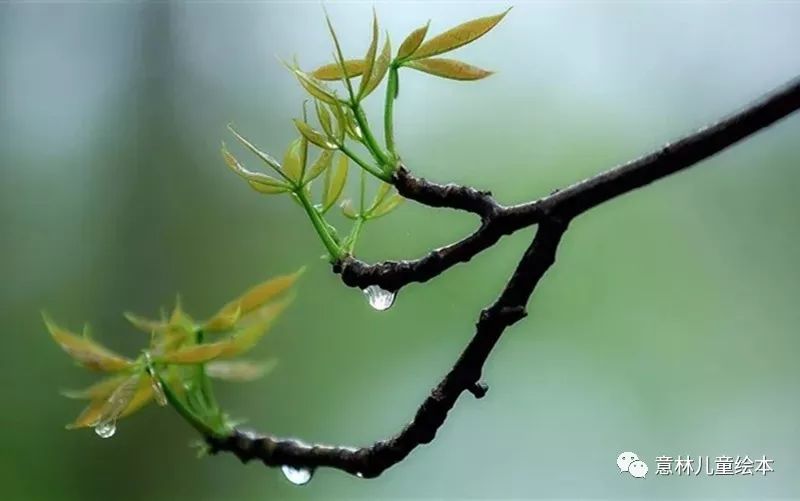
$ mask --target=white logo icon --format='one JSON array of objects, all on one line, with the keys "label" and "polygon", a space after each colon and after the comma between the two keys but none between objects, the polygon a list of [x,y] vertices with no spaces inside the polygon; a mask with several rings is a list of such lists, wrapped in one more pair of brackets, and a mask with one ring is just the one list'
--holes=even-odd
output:
[{"label": "white logo icon", "polygon": [[636,478],[644,478],[648,471],[648,466],[643,461],[639,460],[634,460],[636,461],[631,462],[628,468],[629,473]]},{"label": "white logo icon", "polygon": [[622,452],[617,459],[617,465],[619,468],[620,472],[628,472],[632,476],[636,478],[644,478],[648,471],[648,466],[642,461],[639,458],[634,452]]}]

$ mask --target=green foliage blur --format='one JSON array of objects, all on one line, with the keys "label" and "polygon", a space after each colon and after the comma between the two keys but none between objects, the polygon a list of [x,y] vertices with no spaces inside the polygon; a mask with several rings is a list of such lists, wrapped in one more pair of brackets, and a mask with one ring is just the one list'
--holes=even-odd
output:
[{"label": "green foliage blur", "polygon": [[[0,392],[0,500],[230,500],[365,498],[501,498],[800,497],[797,301],[800,285],[797,214],[800,118],[795,116],[687,172],[600,207],[574,222],[551,269],[533,298],[529,317],[506,334],[485,369],[490,391],[482,401],[463,396],[435,441],[374,481],[320,469],[307,487],[293,487],[276,471],[225,456],[197,460],[189,444],[199,437],[170,409],[152,406],[122,422],[112,440],[63,429],[81,408],[57,391],[85,386],[93,379],[75,368],[50,339],[38,315],[43,307],[68,326],[91,320],[95,338],[117,351],[134,357],[142,339],[126,325],[122,311],[155,312],[180,292],[187,308],[205,318],[232,295],[265,278],[308,266],[294,302],[258,347],[258,356],[281,361],[268,378],[246,385],[217,386],[223,407],[258,430],[323,442],[366,444],[397,431],[467,343],[480,308],[492,301],[532,236],[532,229],[506,239],[493,249],[428,284],[408,286],[388,312],[373,312],[359,291],[344,287],[323,259],[318,237],[289,198],[261,197],[230,174],[218,151],[231,121],[266,150],[281,151],[296,134],[292,121],[303,92],[274,58],[297,56],[308,68],[328,63],[331,51],[321,7],[313,3],[0,3],[0,316],[5,327]],[[624,161],[717,118],[799,73],[800,3],[557,3],[518,4],[489,38],[456,54],[498,74],[479,82],[456,84],[408,71],[395,110],[397,146],[412,171],[438,181],[455,181],[491,189],[503,203],[527,201]],[[412,257],[461,237],[475,226],[471,216],[407,204],[366,228],[359,243],[358,256],[370,261]],[[395,42],[430,18],[432,34],[471,18],[498,12],[497,3],[395,3],[377,3],[378,15]],[[753,478],[655,477],[654,457],[680,455],[768,455],[777,471]],[[329,2],[346,57],[360,57],[367,43],[372,4]],[[625,449],[650,460],[650,474],[642,481],[619,475],[614,458]],[[382,104],[377,97],[364,102],[369,114],[379,116]]]}]

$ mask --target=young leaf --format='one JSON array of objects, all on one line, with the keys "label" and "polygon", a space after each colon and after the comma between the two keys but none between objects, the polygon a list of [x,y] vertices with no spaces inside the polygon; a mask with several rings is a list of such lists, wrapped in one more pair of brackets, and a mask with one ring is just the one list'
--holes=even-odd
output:
[{"label": "young leaf", "polygon": [[355,97],[350,79],[346,76],[349,72],[345,65],[345,61],[342,52],[340,44],[327,11],[323,8],[325,11],[326,22],[335,47],[334,59],[340,68],[341,78],[347,90],[351,100],[355,100]]},{"label": "young leaf", "polygon": [[370,212],[369,219],[376,219],[385,215],[386,215],[395,209],[404,199],[401,195],[397,193],[390,197],[385,200],[374,209]]},{"label": "young leaf", "polygon": [[178,349],[164,354],[156,359],[160,362],[170,364],[198,364],[207,362],[222,355],[228,347],[228,340],[219,342],[199,344]]},{"label": "young leaf", "polygon": [[248,181],[249,186],[259,193],[271,195],[272,194],[279,194],[288,192],[290,189],[287,185],[278,186],[271,184],[263,183],[259,181],[253,180]]},{"label": "young leaf", "polygon": [[389,67],[391,60],[391,47],[389,37],[387,32],[387,37],[381,52],[375,62],[369,82],[365,90],[364,95],[365,96],[369,95],[381,82],[385,75]]},{"label": "young leaf", "polygon": [[162,332],[167,326],[167,322],[148,319],[126,311],[123,315],[125,319],[129,322],[137,329],[149,334],[156,332]]},{"label": "young leaf", "polygon": [[[235,137],[241,143],[271,167],[277,171],[280,171],[280,164],[272,157],[266,153],[263,152],[256,147],[248,140],[241,135],[229,123],[228,128]],[[238,172],[237,169],[238,168],[247,173],[254,174],[241,167],[236,161],[237,167],[234,167],[228,164],[231,168]],[[227,157],[226,162],[227,164]]]},{"label": "young leaf", "polygon": [[335,152],[325,149],[327,150],[322,150],[318,158],[311,166],[306,177],[305,182],[309,182],[315,179],[323,172],[330,167]]},{"label": "young leaf", "polygon": [[341,144],[343,143],[346,132],[347,126],[347,119],[344,111],[341,104],[339,103],[334,105],[330,105],[330,107],[336,120],[337,128],[334,136],[338,143]]},{"label": "young leaf", "polygon": [[378,38],[378,25],[377,16],[373,8],[372,39],[364,60],[365,65],[362,78],[360,82],[358,97],[359,100],[366,96],[367,92],[366,92],[372,78],[372,73],[376,58]]},{"label": "young leaf", "polygon": [[116,421],[126,409],[132,401],[143,378],[142,373],[138,373],[131,376],[119,385],[111,394],[106,401],[98,417],[96,422],[91,425]]},{"label": "young leaf", "polygon": [[416,60],[405,63],[408,67],[440,77],[463,81],[470,80],[477,80],[490,76],[493,72],[489,71],[455,60],[443,58],[430,58],[428,59]]},{"label": "young leaf", "polygon": [[[142,377],[139,382],[138,388],[130,400],[128,404],[119,416],[119,418],[126,417],[138,411],[150,402],[156,394],[153,386],[150,381],[150,377]],[[159,405],[163,405],[159,399]]]},{"label": "young leaf", "polygon": [[370,207],[370,210],[372,210],[382,203],[386,197],[389,193],[393,186],[389,183],[381,182],[379,187],[374,198]]},{"label": "young leaf", "polygon": [[328,139],[325,135],[320,132],[315,130],[305,122],[294,118],[294,124],[303,137],[313,144],[321,148],[330,150],[337,149],[337,145]]},{"label": "young leaf", "polygon": [[278,317],[293,300],[293,296],[288,296],[281,300],[270,304],[261,309],[252,322],[241,330],[225,341],[216,343],[226,345],[219,356],[226,358],[237,356],[253,348],[269,329]]},{"label": "young leaf", "polygon": [[344,188],[347,176],[348,168],[348,158],[344,155],[340,155],[336,168],[332,170],[331,175],[327,177],[327,182],[324,192],[323,206],[322,211],[327,212],[336,202],[339,198]]},{"label": "young leaf", "polygon": [[362,75],[365,67],[365,63],[363,59],[351,59],[343,61],[344,71],[343,73],[340,63],[336,62],[324,65],[314,70],[310,75],[318,80],[327,81],[334,81],[341,80],[346,72],[348,79]]},{"label": "young leaf", "polygon": [[433,56],[454,50],[478,39],[498,24],[509,11],[510,9],[498,15],[484,17],[472,20],[455,27],[427,41],[417,48],[411,59],[415,60]]},{"label": "young leaf", "polygon": [[352,203],[353,202],[349,199],[343,201],[340,205],[343,215],[347,218],[353,220],[357,219],[358,215],[353,207]]},{"label": "young leaf", "polygon": [[315,100],[315,107],[317,115],[318,120],[326,136],[330,138],[335,136],[332,126],[331,115],[327,108],[323,103],[318,100]]},{"label": "young leaf", "polygon": [[427,24],[411,32],[402,43],[398,50],[397,57],[398,60],[403,60],[413,55],[422,43],[427,33],[430,24],[429,20]]},{"label": "young leaf", "polygon": [[358,124],[352,111],[349,108],[345,110],[345,130],[348,136],[350,136],[353,140],[361,142],[363,140],[363,136],[359,125]]},{"label": "young leaf", "polygon": [[106,398],[101,398],[103,399],[94,400],[84,409],[74,421],[65,427],[69,430],[83,428],[92,426],[97,423],[102,413],[106,403]]},{"label": "young leaf", "polygon": [[260,308],[270,301],[276,298],[281,294],[290,289],[306,268],[301,268],[297,272],[276,277],[255,286],[249,289],[240,296],[231,301],[222,307],[206,324],[204,329],[211,331],[216,330],[210,327],[217,319],[230,317],[233,313],[238,311],[240,318]]},{"label": "young leaf", "polygon": [[111,372],[119,371],[131,368],[134,362],[111,351],[89,339],[70,332],[57,326],[47,315],[43,313],[43,319],[48,330],[56,342],[74,359],[83,366],[93,370]]},{"label": "young leaf", "polygon": [[330,104],[336,103],[338,99],[334,91],[328,88],[318,80],[304,72],[295,66],[292,66],[286,65],[294,74],[303,88],[313,97]]},{"label": "young leaf", "polygon": [[284,155],[283,170],[287,177],[291,180],[296,183],[300,182],[302,173],[301,157],[302,139],[298,138],[291,142]]},{"label": "young leaf", "polygon": [[170,315],[168,322],[171,330],[186,332],[192,332],[195,330],[194,321],[183,309],[180,294],[176,298],[175,305]]},{"label": "young leaf", "polygon": [[209,320],[205,323],[203,330],[212,332],[215,331],[226,331],[232,329],[239,320],[241,318],[242,312],[241,304],[235,303],[229,307],[225,307]]},{"label": "young leaf", "polygon": [[209,377],[234,382],[246,382],[255,380],[262,377],[273,370],[277,364],[277,359],[272,359],[265,362],[260,363],[245,361],[213,361],[208,363],[206,367],[206,372]]},{"label": "young leaf", "polygon": [[76,399],[85,399],[94,400],[107,398],[128,376],[124,374],[122,375],[118,375],[103,379],[84,389],[80,390],[65,390],[60,393],[67,398]]}]

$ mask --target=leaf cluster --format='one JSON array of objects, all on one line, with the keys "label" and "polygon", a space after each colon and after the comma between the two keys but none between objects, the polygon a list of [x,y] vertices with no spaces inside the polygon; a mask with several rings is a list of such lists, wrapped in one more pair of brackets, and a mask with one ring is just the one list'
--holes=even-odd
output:
[{"label": "leaf cluster", "polygon": [[168,316],[162,313],[159,319],[150,319],[131,313],[123,314],[134,328],[150,336],[148,345],[135,360],[116,353],[92,338],[88,328],[78,335],[58,325],[47,314],[43,314],[45,324],[55,342],[79,365],[92,371],[105,373],[105,377],[87,388],[62,392],[69,398],[88,400],[88,404],[76,419],[68,425],[69,429],[115,427],[118,420],[132,414],[154,401],[160,405],[171,404],[194,426],[203,433],[219,435],[230,429],[230,422],[217,405],[208,377],[231,381],[248,381],[264,376],[274,365],[274,360],[255,362],[237,358],[252,349],[270,328],[292,300],[291,288],[301,274],[301,270],[295,273],[274,278],[255,286],[223,306],[207,320],[197,322],[183,309],[179,298]]}]

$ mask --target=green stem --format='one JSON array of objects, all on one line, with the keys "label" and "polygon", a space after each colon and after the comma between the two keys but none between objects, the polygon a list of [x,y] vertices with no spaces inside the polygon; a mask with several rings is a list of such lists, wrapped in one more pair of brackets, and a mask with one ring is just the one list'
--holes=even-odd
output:
[{"label": "green stem", "polygon": [[357,102],[352,107],[356,121],[361,129],[365,140],[365,144],[382,167],[390,164],[389,159],[378,143],[369,126],[365,112]]},{"label": "green stem", "polygon": [[[217,402],[212,389],[210,380],[206,372],[204,364],[198,364],[196,369],[197,373],[197,378],[200,384],[199,388],[204,404],[213,416],[219,415],[219,406]],[[197,330],[195,335],[197,344],[201,344],[204,338],[204,334],[202,330]]]},{"label": "green stem", "polygon": [[216,430],[206,423],[185,405],[178,395],[174,393],[170,387],[157,371],[155,375],[164,392],[166,398],[168,402],[178,413],[182,417],[194,428],[201,434],[205,436],[224,436],[227,431],[222,429]]},{"label": "green stem", "polygon": [[347,252],[352,253],[359,237],[365,221],[366,221],[364,217],[359,214],[359,216],[356,220],[351,231],[350,235],[348,239],[348,245]]},{"label": "green stem", "polygon": [[340,151],[349,157],[361,167],[374,176],[386,182],[390,182],[391,178],[390,176],[381,170],[371,165],[362,159],[353,151],[343,144],[338,145]]},{"label": "green stem", "polygon": [[332,261],[336,261],[342,257],[342,250],[330,234],[325,223],[317,210],[308,198],[304,191],[301,189],[294,192],[294,194],[300,202],[308,215],[316,232],[318,233],[330,256]]},{"label": "green stem", "polygon": [[386,91],[386,98],[384,116],[385,142],[388,150],[392,156],[397,157],[395,146],[394,137],[393,110],[394,101],[396,98],[398,86],[398,70],[396,65],[393,64],[390,66]]}]

